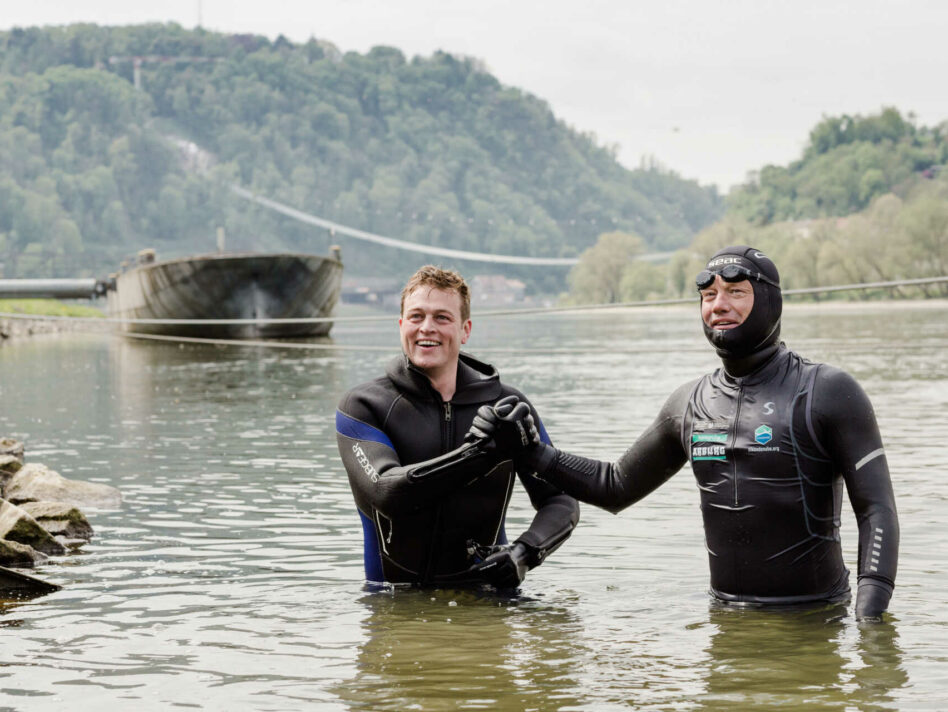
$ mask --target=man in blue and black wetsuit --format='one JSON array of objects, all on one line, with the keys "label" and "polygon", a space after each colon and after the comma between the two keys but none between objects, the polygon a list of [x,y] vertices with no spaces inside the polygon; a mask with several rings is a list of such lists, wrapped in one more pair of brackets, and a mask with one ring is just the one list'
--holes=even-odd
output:
[{"label": "man in blue and black wetsuit", "polygon": [[[705,334],[723,361],[723,368],[678,388],[666,402],[656,420],[614,464],[565,453],[544,444],[531,444],[521,454],[540,477],[579,499],[616,512],[645,497],[690,461],[699,488],[711,577],[711,593],[719,600],[738,603],[786,604],[847,601],[850,590],[839,537],[841,502],[844,482],[857,519],[859,534],[856,618],[877,619],[887,608],[895,582],[900,528],[887,463],[872,406],[859,384],[841,369],[804,360],[779,341],[782,298],[777,267],[761,251],[739,245],[718,251],[696,279]],[[473,423],[479,436],[504,436],[511,427],[486,408]]]},{"label": "man in blue and black wetsuit", "polygon": [[[545,441],[549,442],[536,413],[522,393],[502,383],[495,368],[459,352],[471,333],[469,288],[459,274],[426,265],[413,276],[403,290],[399,325],[403,354],[389,363],[385,375],[350,390],[340,401],[336,417],[338,444],[363,525],[365,570],[368,581],[450,586],[489,584],[499,588],[515,588],[528,570],[540,563],[570,535],[580,516],[577,502],[516,465],[506,452],[515,449],[512,443],[474,438],[468,432],[479,406],[501,402],[492,413],[503,420],[520,448],[526,444],[526,433],[538,427]],[[504,521],[513,486],[518,473],[537,512],[530,527],[511,544],[507,543]],[[504,397],[516,405],[503,406]]]}]

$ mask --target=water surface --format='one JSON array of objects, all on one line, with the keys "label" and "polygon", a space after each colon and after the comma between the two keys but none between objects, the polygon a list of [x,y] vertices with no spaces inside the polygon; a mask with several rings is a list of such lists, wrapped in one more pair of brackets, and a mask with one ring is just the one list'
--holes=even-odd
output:
[{"label": "water surface", "polygon": [[[29,602],[0,604],[0,709],[35,710],[134,705],[136,709],[373,710],[511,709],[782,710],[940,710],[948,706],[948,577],[945,573],[948,493],[943,477],[948,416],[948,303],[789,306],[783,323],[786,342],[804,355],[845,367],[872,397],[886,445],[902,522],[901,568],[888,624],[856,625],[847,606],[775,613],[715,607],[706,594],[708,576],[696,487],[687,468],[637,506],[615,516],[585,505],[579,530],[546,564],[530,573],[518,598],[448,590],[371,593],[362,585],[361,528],[334,443],[334,408],[343,390],[378,374],[397,346],[395,324],[338,323],[329,350],[289,350],[139,342],[105,334],[74,334],[18,340],[0,347],[0,432],[26,441],[28,461],[42,462],[66,476],[120,487],[126,503],[120,512],[87,512],[98,535],[80,554],[53,559],[37,572],[64,589]],[[468,347],[531,396],[557,446],[614,460],[649,422],[674,387],[716,366],[690,307],[477,319]],[[506,530],[525,529],[532,514],[524,492],[516,490]],[[855,572],[856,538],[853,513],[844,502],[843,552]]]}]

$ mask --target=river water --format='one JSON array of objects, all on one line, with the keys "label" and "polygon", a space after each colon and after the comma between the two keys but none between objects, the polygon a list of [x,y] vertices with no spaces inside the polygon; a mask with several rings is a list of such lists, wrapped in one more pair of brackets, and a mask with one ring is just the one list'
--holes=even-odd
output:
[{"label": "river water", "polygon": [[[901,569],[887,624],[857,625],[846,607],[790,612],[735,610],[710,606],[697,489],[687,468],[639,504],[616,516],[584,505],[581,524],[567,544],[529,576],[516,599],[450,590],[370,593],[362,584],[361,527],[335,447],[333,410],[342,391],[378,374],[398,344],[395,324],[337,323],[329,350],[299,350],[139,342],[107,334],[68,334],[17,340],[0,347],[0,432],[26,441],[28,461],[42,462],[67,477],[108,483],[121,489],[126,503],[120,511],[88,511],[97,536],[81,553],[50,560],[36,572],[64,589],[33,601],[0,604],[0,710],[87,709],[326,710],[750,710],[942,710],[948,708],[948,543],[948,487],[944,480],[948,419],[948,302],[908,304],[789,305],[783,323],[788,345],[807,356],[847,368],[873,399],[887,449],[902,525]],[[692,308],[670,308],[476,319],[469,351],[491,362],[532,398],[557,446],[612,460],[646,427],[672,388],[716,366]],[[532,515],[526,495],[516,490],[506,530],[522,530]],[[844,501],[843,546],[851,571],[855,571],[856,536],[853,514]]]}]

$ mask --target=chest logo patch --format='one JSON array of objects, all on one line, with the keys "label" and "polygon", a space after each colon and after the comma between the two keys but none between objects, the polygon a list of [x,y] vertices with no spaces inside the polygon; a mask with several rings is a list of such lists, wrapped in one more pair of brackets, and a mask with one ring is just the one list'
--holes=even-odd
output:
[{"label": "chest logo patch", "polygon": [[773,432],[770,426],[762,424],[754,431],[754,440],[761,445],[767,445],[773,438]]},{"label": "chest logo patch", "polygon": [[726,461],[726,445],[728,437],[727,433],[692,433],[691,456],[691,461]]}]

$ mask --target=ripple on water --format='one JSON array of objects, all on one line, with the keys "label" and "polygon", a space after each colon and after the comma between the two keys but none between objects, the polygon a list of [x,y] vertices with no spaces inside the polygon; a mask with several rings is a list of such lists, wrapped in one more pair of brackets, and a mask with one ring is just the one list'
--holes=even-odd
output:
[{"label": "ripple on water", "polygon": [[[0,708],[51,710],[64,704],[255,709],[640,709],[644,710],[807,709],[937,709],[948,704],[945,585],[946,531],[943,442],[948,426],[948,308],[899,313],[820,306],[787,309],[783,333],[803,354],[850,369],[869,393],[880,420],[902,519],[902,556],[891,625],[859,627],[835,610],[770,614],[708,607],[706,558],[694,479],[686,469],[642,502],[616,516],[586,506],[574,537],[528,577],[522,596],[512,599],[472,592],[397,590],[370,594],[362,585],[361,528],[336,449],[332,414],[345,388],[376,375],[389,355],[351,352],[320,358],[253,350],[137,344],[100,335],[4,345],[0,431],[26,439],[29,457],[69,476],[107,482],[121,488],[126,504],[119,512],[89,512],[97,535],[81,554],[53,559],[36,573],[65,587],[44,599],[0,605]],[[649,423],[672,389],[715,366],[690,310],[631,312],[479,322],[470,343],[531,397],[557,445],[614,460]],[[506,527],[511,536],[527,527],[533,510],[518,488]],[[855,522],[844,505],[843,541],[849,566],[855,568]],[[394,335],[361,328],[335,337],[384,343]]]}]

